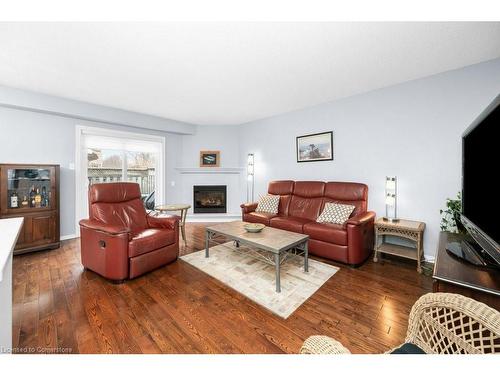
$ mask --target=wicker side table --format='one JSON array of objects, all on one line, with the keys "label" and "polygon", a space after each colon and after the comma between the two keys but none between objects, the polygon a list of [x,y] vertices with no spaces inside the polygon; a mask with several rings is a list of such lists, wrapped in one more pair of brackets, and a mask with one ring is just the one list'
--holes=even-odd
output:
[{"label": "wicker side table", "polygon": [[[423,236],[425,228],[425,223],[421,222],[401,219],[397,222],[392,222],[386,221],[382,218],[378,218],[375,223],[375,243],[374,262],[377,262],[379,258],[379,254],[383,253],[402,257],[415,260],[417,261],[417,271],[422,274],[421,262],[423,255]],[[406,239],[415,243],[415,247],[395,244],[386,242],[386,236],[392,236]]]}]

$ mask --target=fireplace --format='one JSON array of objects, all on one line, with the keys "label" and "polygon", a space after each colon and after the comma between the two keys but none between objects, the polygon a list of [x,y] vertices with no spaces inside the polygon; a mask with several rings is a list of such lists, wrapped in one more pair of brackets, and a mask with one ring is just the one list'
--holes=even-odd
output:
[{"label": "fireplace", "polygon": [[203,185],[201,186],[194,186],[193,189],[193,213],[227,213],[226,202],[227,189],[226,185]]}]

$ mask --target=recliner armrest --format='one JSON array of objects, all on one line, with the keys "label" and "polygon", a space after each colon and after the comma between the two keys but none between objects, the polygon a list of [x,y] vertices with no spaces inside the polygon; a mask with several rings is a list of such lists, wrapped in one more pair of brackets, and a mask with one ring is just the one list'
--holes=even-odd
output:
[{"label": "recliner armrest", "polygon": [[350,218],[346,223],[347,228],[348,252],[347,263],[354,265],[358,265],[368,258],[374,247],[374,230],[375,212],[368,211]]},{"label": "recliner armrest", "polygon": [[129,229],[121,226],[107,224],[96,220],[84,219],[79,222],[80,226],[88,229],[100,231],[105,232],[112,235],[117,235],[125,233],[129,233]]},{"label": "recliner armrest", "polygon": [[347,220],[345,224],[348,225],[361,225],[366,223],[375,219],[376,214],[372,211],[367,211],[363,213],[355,216]]},{"label": "recliner armrest", "polygon": [[167,229],[175,230],[178,223],[180,219],[180,217],[176,215],[170,215],[168,216],[147,216],[147,218],[148,224],[150,228]]},{"label": "recliner armrest", "polygon": [[247,213],[254,212],[257,207],[258,203],[254,202],[252,203],[245,203],[240,205],[241,208],[243,213]]}]

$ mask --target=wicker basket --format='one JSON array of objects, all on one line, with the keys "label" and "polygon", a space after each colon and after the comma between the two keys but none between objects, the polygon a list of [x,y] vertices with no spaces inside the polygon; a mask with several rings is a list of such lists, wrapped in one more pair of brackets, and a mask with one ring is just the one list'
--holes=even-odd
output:
[{"label": "wicker basket", "polygon": [[[477,354],[500,353],[500,313],[484,304],[460,295],[447,293],[430,293],[419,298],[412,308],[409,319],[409,323],[405,342],[415,344],[428,354]],[[303,354],[346,354],[351,352],[337,341],[326,336],[311,336],[304,343],[300,351]]]},{"label": "wicker basket", "polygon": [[339,342],[327,336],[310,336],[304,343],[300,351],[300,354],[349,354],[352,353]]}]

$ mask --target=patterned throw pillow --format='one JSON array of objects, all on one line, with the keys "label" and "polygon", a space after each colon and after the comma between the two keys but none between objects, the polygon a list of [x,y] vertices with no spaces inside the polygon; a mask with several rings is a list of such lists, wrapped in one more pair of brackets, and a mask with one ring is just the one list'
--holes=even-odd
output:
[{"label": "patterned throw pillow", "polygon": [[276,214],[278,213],[278,209],[280,197],[279,195],[274,195],[268,194],[260,197],[257,207],[255,211],[258,212],[265,212],[269,213]]},{"label": "patterned throw pillow", "polygon": [[324,209],[321,214],[316,221],[319,223],[329,223],[338,224],[342,225],[347,221],[354,210],[355,206],[351,205],[347,205],[335,203],[325,203]]}]

